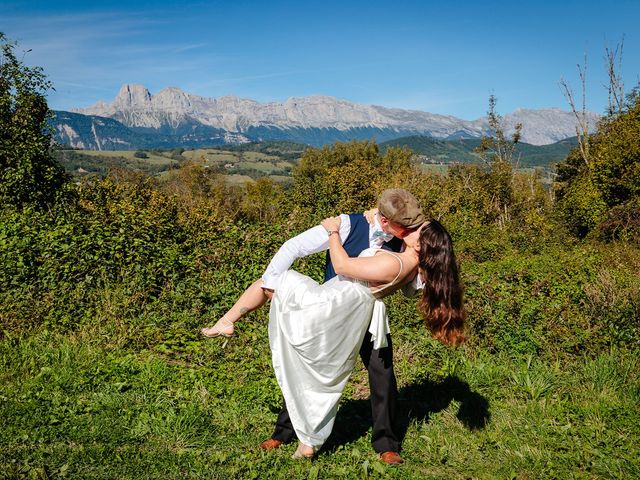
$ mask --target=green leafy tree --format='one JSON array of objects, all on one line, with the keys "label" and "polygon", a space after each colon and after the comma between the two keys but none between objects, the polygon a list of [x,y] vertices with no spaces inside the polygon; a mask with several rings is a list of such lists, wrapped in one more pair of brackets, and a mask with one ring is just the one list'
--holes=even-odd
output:
[{"label": "green leafy tree", "polygon": [[[576,148],[569,154],[566,160],[557,166],[558,179],[556,186],[559,208],[570,230],[580,236],[584,236],[600,227],[613,226],[621,232],[630,229],[640,234],[640,221],[634,220],[640,216],[638,205],[640,198],[640,112],[640,98],[636,95],[630,95],[625,106],[602,121],[590,139],[590,163],[585,164]],[[638,235],[631,232],[632,237]]]},{"label": "green leafy tree", "polygon": [[617,206],[639,196],[640,189],[640,102],[637,98],[634,105],[630,106],[627,110],[611,120],[602,124],[595,139],[596,143],[592,169],[594,182],[602,193],[604,200],[609,207]]},{"label": "green leafy tree", "polygon": [[284,212],[285,197],[283,188],[268,177],[258,178],[255,182],[248,182],[243,186],[244,193],[241,205],[242,211],[250,220],[262,223],[277,223]]},{"label": "green leafy tree", "polygon": [[415,170],[410,161],[413,154],[410,150],[389,148],[384,155],[380,154],[377,144],[367,141],[353,141],[346,143],[337,142],[332,146],[326,146],[321,149],[309,149],[305,151],[299,163],[293,170],[294,182],[292,192],[292,199],[298,206],[307,211],[316,219],[342,212],[354,212],[375,206],[380,192],[386,188],[397,186],[404,187],[402,179],[410,177]]},{"label": "green leafy tree", "polygon": [[50,155],[51,136],[47,131],[48,106],[45,97],[45,92],[51,88],[51,84],[46,78],[40,67],[27,67],[15,54],[16,44],[8,41],[4,34],[0,32],[0,199],[5,203],[21,206],[29,204],[43,206],[51,203],[67,179],[63,169]]},{"label": "green leafy tree", "polygon": [[488,119],[491,135],[487,137],[483,136],[480,144],[475,150],[489,167],[490,171],[486,178],[488,191],[492,198],[492,202],[499,227],[504,227],[511,216],[509,209],[513,201],[513,188],[512,184],[513,172],[513,163],[517,144],[521,137],[522,124],[517,124],[513,133],[509,139],[503,126],[503,119],[496,111],[497,98],[491,94],[489,101]]}]

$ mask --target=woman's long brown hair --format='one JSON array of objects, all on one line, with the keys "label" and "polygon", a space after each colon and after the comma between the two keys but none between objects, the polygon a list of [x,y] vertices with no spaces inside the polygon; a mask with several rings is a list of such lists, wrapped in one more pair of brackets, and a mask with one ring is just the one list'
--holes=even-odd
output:
[{"label": "woman's long brown hair", "polygon": [[425,318],[425,323],[436,339],[447,345],[456,345],[464,341],[463,331],[465,316],[462,304],[462,291],[459,280],[459,275],[451,236],[437,220],[433,219],[421,229],[420,237],[419,269],[424,276],[425,284],[418,308]]}]

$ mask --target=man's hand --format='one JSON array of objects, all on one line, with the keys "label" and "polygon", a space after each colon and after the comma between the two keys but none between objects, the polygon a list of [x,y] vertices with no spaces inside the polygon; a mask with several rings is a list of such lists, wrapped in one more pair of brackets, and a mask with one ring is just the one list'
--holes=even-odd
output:
[{"label": "man's hand", "polygon": [[341,223],[341,219],[339,215],[335,217],[330,217],[325,219],[321,221],[321,225],[329,232],[334,231],[339,232],[340,227]]},{"label": "man's hand", "polygon": [[373,208],[369,210],[367,210],[363,213],[368,223],[371,225],[374,223],[375,217],[376,216],[378,212],[378,208]]},{"label": "man's hand", "polygon": [[265,288],[263,288],[263,292],[266,297],[270,300],[272,299],[274,294],[274,290]]}]

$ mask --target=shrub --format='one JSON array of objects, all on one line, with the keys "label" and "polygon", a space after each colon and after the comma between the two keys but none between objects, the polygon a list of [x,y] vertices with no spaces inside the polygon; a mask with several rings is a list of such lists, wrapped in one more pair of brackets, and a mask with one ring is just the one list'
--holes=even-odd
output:
[{"label": "shrub", "polygon": [[640,244],[640,198],[638,198],[614,207],[608,212],[606,217],[598,226],[600,237],[607,241],[620,240],[634,242]]},{"label": "shrub", "polygon": [[590,153],[586,161],[575,148],[558,167],[558,180],[556,187],[559,201],[558,208],[566,223],[573,232],[582,237],[593,231],[603,222],[604,231],[614,230],[619,231],[616,225],[632,212],[634,203],[640,196],[640,144],[637,140],[640,136],[640,97],[630,97],[628,108],[603,120],[598,126],[597,132],[589,138]]},{"label": "shrub", "polygon": [[388,149],[383,157],[379,152],[378,146],[372,142],[354,142],[345,143],[338,142],[333,146],[320,149],[309,149],[305,151],[299,163],[293,170],[294,183],[291,192],[292,201],[316,220],[335,214],[362,211],[376,205],[378,196],[382,190],[391,186],[389,180],[397,177],[403,173],[407,176],[416,173],[410,162],[412,155],[411,151],[399,149]]}]

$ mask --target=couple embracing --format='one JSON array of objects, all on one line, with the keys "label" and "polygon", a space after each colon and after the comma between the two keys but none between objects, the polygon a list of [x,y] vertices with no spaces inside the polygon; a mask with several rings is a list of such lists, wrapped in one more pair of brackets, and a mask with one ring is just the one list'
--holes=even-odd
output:
[{"label": "couple embracing", "polygon": [[[390,464],[402,463],[396,416],[397,385],[393,369],[392,343],[383,298],[401,289],[406,293],[423,290],[417,306],[434,338],[448,345],[456,345],[463,340],[464,315],[457,266],[450,235],[437,220],[426,220],[414,196],[402,189],[384,190],[379,199],[377,211],[326,218],[321,224],[285,242],[270,262],[262,278],[252,284],[214,326],[201,330],[206,337],[233,336],[234,323],[245,314],[262,306],[270,299],[269,336],[275,375],[284,396],[285,406],[278,417],[273,435],[259,446],[267,451],[297,438],[300,442],[293,458],[313,457],[331,433],[341,394],[353,370],[358,353],[368,371],[373,422],[372,445],[383,462]],[[321,284],[289,268],[296,259],[328,249],[325,282]]]}]

